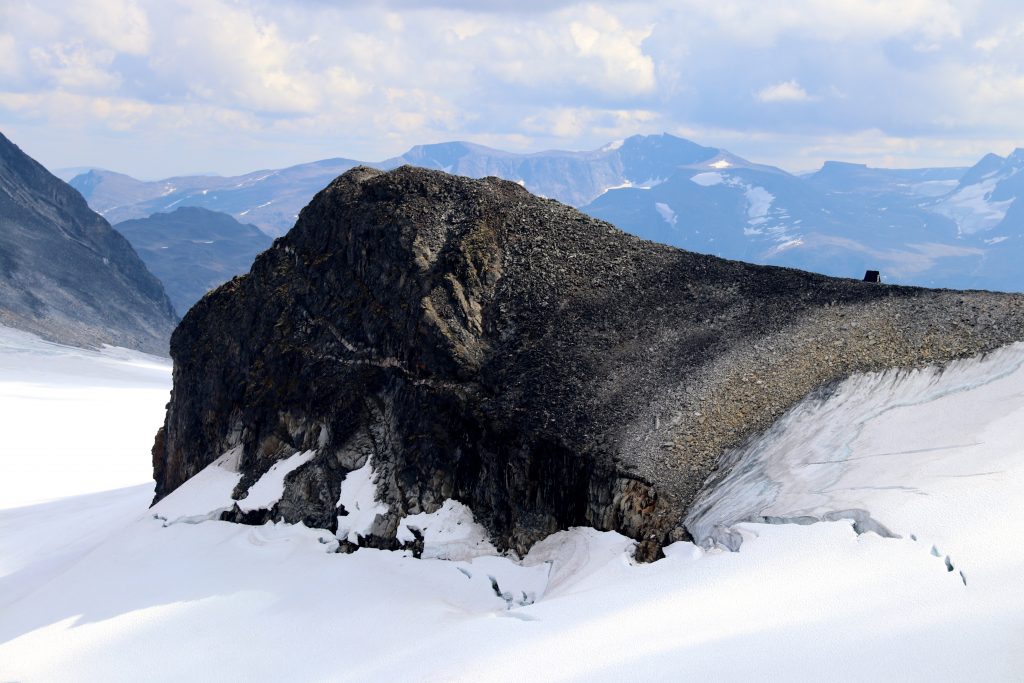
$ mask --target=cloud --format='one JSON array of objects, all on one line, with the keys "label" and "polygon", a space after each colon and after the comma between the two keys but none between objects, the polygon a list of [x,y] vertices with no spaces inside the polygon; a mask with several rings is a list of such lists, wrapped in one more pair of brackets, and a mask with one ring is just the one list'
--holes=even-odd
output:
[{"label": "cloud", "polygon": [[120,76],[109,69],[116,53],[105,49],[92,49],[77,43],[58,43],[48,48],[32,48],[29,52],[29,56],[38,74],[44,77],[58,87],[65,90],[104,92],[117,89],[120,84]]},{"label": "cloud", "polygon": [[761,89],[755,94],[755,98],[759,101],[767,103],[786,102],[806,102],[813,99],[799,84],[795,79],[787,80]]},{"label": "cloud", "polygon": [[11,34],[0,34],[0,75],[8,77],[13,77],[20,72],[19,56],[17,50],[15,39]]},{"label": "cloud", "polygon": [[774,45],[786,37],[809,37],[816,41],[836,43],[854,40],[884,40],[899,36],[910,36],[934,41],[960,37],[962,31],[962,16],[955,4],[947,0],[906,0],[896,3],[879,0],[788,0],[785,4],[761,2],[757,0],[721,0],[711,3],[704,0],[680,0],[680,9],[710,25],[716,33],[730,36],[746,44]]},{"label": "cloud", "polygon": [[655,112],[647,110],[609,110],[580,107],[578,108],[552,108],[526,117],[522,122],[523,130],[537,135],[555,138],[579,138],[586,132],[594,133],[601,139],[606,140],[617,139],[641,132],[654,132],[661,117]]},{"label": "cloud", "polygon": [[158,76],[178,91],[198,100],[274,114],[311,113],[323,105],[321,82],[330,84],[339,82],[338,74],[312,74],[306,63],[306,46],[299,41],[285,36],[275,22],[239,5],[218,0],[184,0],[175,7],[162,10],[162,22],[166,29],[158,38],[150,64]]},{"label": "cloud", "polygon": [[[825,158],[852,156],[871,163],[967,163],[1008,142],[1024,143],[1024,30],[1024,5],[968,0],[791,0],[783,4],[748,0],[553,1],[383,0],[379,3],[315,0],[281,3],[268,0],[13,0],[0,4],[0,120],[16,123],[20,132],[41,141],[58,125],[69,131],[63,140],[69,156],[110,135],[109,158],[61,160],[118,167],[118,159],[155,166],[170,162],[156,153],[142,159],[126,136],[179,140],[170,157],[187,159],[194,168],[240,171],[263,151],[262,167],[335,154],[375,160],[401,152],[413,144],[454,138],[505,144],[522,151],[554,147],[590,149],[632,133],[675,131],[760,161],[806,168]],[[224,148],[232,140],[245,151]]]},{"label": "cloud", "polygon": [[152,33],[147,14],[136,0],[76,0],[69,4],[68,17],[78,24],[87,35],[97,42],[121,53],[140,55],[148,52],[152,38]]}]

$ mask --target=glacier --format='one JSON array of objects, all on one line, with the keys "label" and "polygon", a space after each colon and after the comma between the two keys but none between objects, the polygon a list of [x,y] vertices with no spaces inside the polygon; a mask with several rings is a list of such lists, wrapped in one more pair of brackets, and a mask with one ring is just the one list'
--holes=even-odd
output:
[{"label": "glacier", "polygon": [[[1024,557],[1014,542],[1024,529],[1024,345],[947,366],[856,376],[809,397],[760,437],[730,455],[732,472],[709,485],[700,512],[690,520],[699,542],[669,545],[665,559],[639,566],[629,556],[634,542],[616,533],[577,528],[553,534],[521,558],[489,554],[470,511],[453,500],[432,516],[409,516],[404,525],[426,535],[431,552],[416,560],[408,551],[337,553],[338,539],[328,530],[270,523],[257,527],[218,521],[216,515],[237,479],[229,451],[204,485],[184,486],[152,509],[148,449],[161,419],[170,379],[166,361],[114,349],[85,351],[52,345],[24,334],[0,329],[0,404],[5,444],[0,459],[0,679],[97,681],[114,679],[193,680],[618,680],[637,677],[806,680],[925,679],[1015,680],[1024,669],[1018,637],[1024,627]],[[60,474],[76,458],[87,458],[89,476]],[[276,496],[282,471],[266,481],[266,501]]]}]

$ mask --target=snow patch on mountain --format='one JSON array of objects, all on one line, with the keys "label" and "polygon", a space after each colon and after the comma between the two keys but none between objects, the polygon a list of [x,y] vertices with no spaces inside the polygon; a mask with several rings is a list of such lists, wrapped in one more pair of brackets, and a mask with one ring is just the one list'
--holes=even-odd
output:
[{"label": "snow patch on mountain", "polygon": [[924,197],[939,197],[948,193],[957,187],[959,181],[955,180],[933,180],[904,185],[900,185],[900,187],[906,187],[911,194]]},{"label": "snow patch on mountain", "polygon": [[696,184],[703,187],[710,187],[718,185],[724,182],[725,178],[722,173],[716,172],[702,172],[691,177],[690,180]]},{"label": "snow patch on mountain", "polygon": [[751,219],[751,223],[758,220],[763,219],[768,215],[775,197],[764,188],[743,183],[737,185],[742,187],[748,204],[747,216]]},{"label": "snow patch on mountain", "polygon": [[791,238],[784,234],[776,238],[780,241],[765,252],[765,257],[770,257],[775,256],[787,250],[802,246],[804,244],[804,240],[799,237]]},{"label": "snow patch on mountain", "polygon": [[348,473],[341,484],[338,506],[344,508],[346,514],[337,517],[338,525],[336,536],[358,546],[360,537],[369,533],[378,515],[386,513],[388,509],[386,505],[376,500],[376,486],[377,476],[372,467],[372,458],[368,458],[363,466]]},{"label": "snow patch on mountain", "polygon": [[[602,195],[610,191],[621,189],[626,189],[634,187],[631,181],[625,179],[623,182],[617,185],[610,186],[606,187],[602,190],[600,194]],[[637,188],[640,189],[649,189],[647,188]]]},{"label": "snow patch on mountain", "polygon": [[238,470],[238,462],[241,455],[240,445],[227,451],[212,463],[191,478],[181,486],[150,509],[153,516],[167,524],[186,523],[195,523],[220,518],[221,513],[231,510],[236,502],[231,496],[242,477]]},{"label": "snow patch on mountain", "polygon": [[399,523],[397,536],[398,542],[411,543],[416,540],[415,530],[424,541],[422,559],[468,560],[485,555],[498,555],[497,551],[490,541],[486,529],[476,521],[471,510],[460,502],[448,498],[439,509],[431,513],[421,513],[404,517]]},{"label": "snow patch on mountain", "polygon": [[961,235],[968,235],[992,229],[1003,221],[1009,208],[1016,198],[999,201],[992,200],[991,196],[997,185],[1005,177],[988,174],[984,179],[976,183],[964,186],[932,207],[933,211],[954,221]]},{"label": "snow patch on mountain", "polygon": [[739,178],[716,171],[698,173],[690,178],[691,182],[703,187],[712,187],[723,184],[743,190],[747,205],[746,212],[751,225],[756,225],[764,221],[768,215],[773,203],[775,196],[762,187],[750,184]]},{"label": "snow patch on mountain", "polygon": [[297,452],[290,456],[273,464],[269,470],[260,477],[249,489],[246,496],[238,502],[239,508],[244,511],[250,511],[262,509],[269,509],[279,502],[284,492],[285,478],[292,472],[305,464],[315,456],[315,450]]},{"label": "snow patch on mountain", "polygon": [[272,204],[274,200],[271,200],[264,203],[241,212],[235,215],[239,217],[244,216],[250,213],[251,211],[256,210],[263,208]]},{"label": "snow patch on mountain", "polygon": [[677,223],[677,216],[675,212],[668,204],[660,202],[655,202],[655,208],[664,221],[671,227],[676,227]]}]

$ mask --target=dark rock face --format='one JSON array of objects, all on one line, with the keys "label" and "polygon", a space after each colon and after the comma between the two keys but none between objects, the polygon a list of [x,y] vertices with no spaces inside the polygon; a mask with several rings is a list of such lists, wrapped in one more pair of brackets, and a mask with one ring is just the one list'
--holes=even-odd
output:
[{"label": "dark rock face", "polygon": [[253,225],[240,223],[229,215],[197,207],[181,207],[170,213],[157,213],[146,218],[125,221],[116,225],[116,229],[127,238],[146,265],[162,282],[176,310],[183,314],[207,292],[236,275],[247,272],[256,256],[271,245],[272,239]]},{"label": "dark rock face", "polygon": [[166,355],[169,336],[177,319],[161,284],[147,269],[126,240],[101,217],[90,210],[81,195],[22,152],[4,136],[0,134],[0,324],[20,328],[52,340],[82,346],[95,346],[105,343]]},{"label": "dark rock face", "polygon": [[726,450],[763,430],[804,395],[857,371],[932,363],[983,352],[1024,337],[1024,296],[891,287],[718,259],[640,240],[557,202],[536,198],[516,184],[491,178],[478,181],[405,166],[389,173],[359,167],[338,178],[304,209],[294,229],[258,258],[250,274],[227,283],[192,307],[171,340],[175,384],[165,426],[153,450],[158,500],[230,448],[242,445],[240,497],[277,460],[299,450],[317,449],[317,456],[290,475],[274,516],[335,529],[340,481],[371,459],[379,498],[389,506],[363,544],[394,548],[396,526],[403,515],[435,510],[449,497],[468,505],[499,547],[522,551],[556,530],[579,524],[619,531],[640,541],[638,556],[652,559],[663,544],[689,537],[681,522],[689,505]]}]

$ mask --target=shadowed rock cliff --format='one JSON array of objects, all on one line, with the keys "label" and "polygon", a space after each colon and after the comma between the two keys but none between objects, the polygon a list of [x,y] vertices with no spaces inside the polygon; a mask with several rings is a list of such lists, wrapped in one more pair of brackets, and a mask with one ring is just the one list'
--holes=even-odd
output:
[{"label": "shadowed rock cliff", "polygon": [[105,343],[166,355],[167,341],[178,320],[160,282],[147,270],[126,239],[89,208],[80,194],[50,173],[0,133],[0,324],[26,330],[48,339],[77,346],[98,346]]},{"label": "shadowed rock cliff", "polygon": [[316,449],[316,457],[288,476],[282,501],[255,519],[278,518],[336,529],[340,483],[347,473],[372,461],[378,496],[390,509],[378,518],[362,544],[396,548],[395,530],[402,515],[434,510],[450,497],[469,505],[500,547],[522,552],[547,534],[576,524],[617,530],[640,541],[638,557],[653,558],[663,544],[689,537],[681,519],[724,452],[764,429],[800,398],[853,372],[934,363],[987,351],[1024,337],[1024,296],[891,287],[723,260],[639,240],[556,202],[537,198],[513,183],[490,178],[478,181],[405,166],[389,173],[359,167],[338,178],[303,210],[294,229],[258,258],[250,274],[229,282],[194,305],[173,335],[174,387],[166,422],[153,448],[158,500],[230,448],[242,447],[237,498],[275,462],[299,450]]}]

